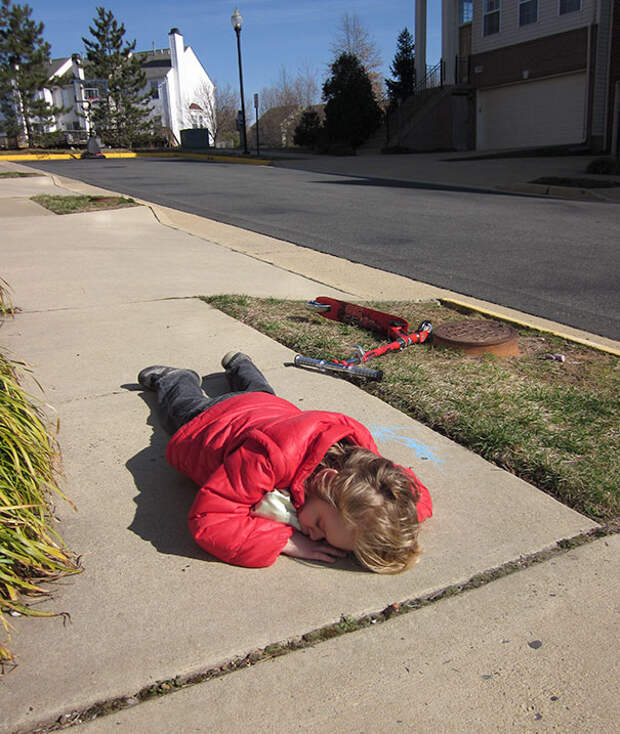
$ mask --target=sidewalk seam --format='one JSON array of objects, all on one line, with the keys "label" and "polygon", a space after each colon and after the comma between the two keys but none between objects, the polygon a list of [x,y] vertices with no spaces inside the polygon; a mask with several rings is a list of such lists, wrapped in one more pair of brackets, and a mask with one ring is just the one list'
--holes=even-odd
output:
[{"label": "sidewalk seam", "polygon": [[165,222],[161,220],[151,203],[141,200],[142,205],[148,208],[152,213],[157,222],[162,226],[208,242],[213,245],[224,249],[247,257],[257,262],[269,265],[281,271],[302,277],[310,281],[329,288],[345,295],[351,295],[362,298],[363,297],[350,291],[346,291],[336,286],[317,279],[298,271],[283,267],[272,261],[233,247],[216,242],[206,240],[201,236]]},{"label": "sidewalk seam", "polygon": [[394,602],[382,610],[355,617],[342,615],[339,621],[309,631],[291,639],[278,641],[221,662],[202,671],[155,682],[146,686],[134,693],[95,703],[82,710],[66,712],[49,724],[43,724],[30,730],[30,734],[46,734],[53,731],[58,731],[130,708],[155,698],[159,698],[186,688],[208,682],[267,661],[307,648],[352,632],[358,632],[376,624],[383,624],[391,619],[487,585],[502,578],[554,559],[582,546],[619,533],[620,527],[616,522],[601,525],[571,537],[558,540],[551,546],[471,576],[467,581],[457,582],[427,594],[400,602]]},{"label": "sidewalk seam", "polygon": [[[524,320],[516,320],[507,315],[496,312],[491,308],[487,309],[483,306],[478,306],[474,304],[470,304],[465,301],[461,301],[460,298],[469,298],[460,294],[451,294],[439,297],[428,300],[460,306],[509,323],[511,322],[523,327],[553,334],[568,341],[579,343],[594,349],[620,356],[620,351],[614,347],[601,344],[589,339],[584,339],[576,335],[571,334],[561,330],[562,327],[567,325],[558,323],[559,330],[554,330],[528,320],[528,315],[535,319],[534,315],[523,312]],[[324,285],[342,293],[354,296],[359,299],[368,300],[366,297],[352,291],[346,291],[339,287],[323,281],[318,280],[301,272],[287,268],[283,268],[272,261],[264,258],[257,254],[252,254],[219,242],[213,242],[180,227],[167,223],[160,218],[156,211],[156,207],[163,206],[136,197],[136,201],[149,209],[157,222],[162,226],[193,236],[238,254],[246,255],[259,262],[265,263],[286,272],[306,278],[311,281],[321,285]],[[41,171],[45,176],[50,176],[55,184],[62,188],[70,188],[70,186],[61,183],[57,174]],[[74,179],[67,179],[68,183],[86,184],[88,187],[93,185]],[[118,196],[127,196],[124,194],[106,189],[101,189]],[[283,240],[282,241],[295,247],[300,247],[302,246]],[[227,225],[243,231],[243,227],[236,225]],[[366,267],[377,270],[371,266],[367,266],[362,263],[357,263]],[[201,215],[193,215],[203,219],[209,219]],[[447,289],[437,287],[446,293]],[[174,210],[183,213],[188,213],[181,210]],[[326,254],[319,251],[314,251],[320,254]],[[431,285],[428,282],[423,285]],[[527,196],[524,194],[518,194],[522,196]],[[343,174],[333,174],[336,175],[345,175]],[[382,271],[388,273],[390,271]],[[415,281],[408,278],[408,280]],[[495,304],[488,304],[492,306]]]}]

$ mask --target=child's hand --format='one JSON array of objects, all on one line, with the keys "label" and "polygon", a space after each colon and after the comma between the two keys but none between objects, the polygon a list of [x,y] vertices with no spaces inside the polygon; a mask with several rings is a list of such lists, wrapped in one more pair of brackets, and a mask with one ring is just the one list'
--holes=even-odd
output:
[{"label": "child's hand", "polygon": [[324,540],[314,541],[305,535],[295,530],[282,551],[283,554],[302,559],[322,561],[332,563],[338,558],[346,556],[347,552],[334,547]]}]

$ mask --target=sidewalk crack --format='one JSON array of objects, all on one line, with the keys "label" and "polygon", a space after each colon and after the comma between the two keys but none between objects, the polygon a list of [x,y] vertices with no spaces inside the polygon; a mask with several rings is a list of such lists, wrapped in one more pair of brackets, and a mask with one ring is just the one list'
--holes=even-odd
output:
[{"label": "sidewalk crack", "polygon": [[201,684],[296,651],[316,646],[324,641],[362,630],[374,625],[386,623],[391,619],[487,585],[501,578],[553,559],[579,547],[620,532],[620,526],[616,521],[559,541],[547,548],[473,575],[466,581],[458,582],[420,596],[390,604],[382,610],[369,613],[357,617],[344,615],[337,621],[307,632],[294,638],[275,642],[247,652],[200,671],[152,683],[134,693],[99,702],[79,711],[73,710],[62,715],[53,723],[33,729],[29,734],[46,734],[53,731],[57,731],[127,709],[156,697],[160,697],[191,686]]}]

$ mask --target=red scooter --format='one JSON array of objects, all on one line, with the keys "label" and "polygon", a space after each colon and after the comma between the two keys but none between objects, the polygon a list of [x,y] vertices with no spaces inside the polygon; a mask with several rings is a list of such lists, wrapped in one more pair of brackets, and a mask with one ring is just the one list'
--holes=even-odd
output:
[{"label": "red scooter", "polygon": [[359,345],[355,345],[355,353],[347,360],[338,360],[316,359],[299,355],[294,357],[294,364],[299,367],[309,367],[324,372],[346,373],[358,377],[378,380],[382,379],[383,371],[359,366],[372,358],[380,356],[388,352],[399,351],[415,343],[423,343],[429,340],[432,334],[432,325],[430,321],[423,321],[415,332],[409,332],[409,323],[400,317],[358,305],[326,297],[318,297],[317,299],[306,304],[308,308],[331,320],[363,327],[386,336],[390,342],[366,351]]}]

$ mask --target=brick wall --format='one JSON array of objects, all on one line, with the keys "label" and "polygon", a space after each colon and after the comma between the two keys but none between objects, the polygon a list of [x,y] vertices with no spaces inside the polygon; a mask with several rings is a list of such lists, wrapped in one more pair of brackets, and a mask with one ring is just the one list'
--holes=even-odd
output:
[{"label": "brick wall", "polygon": [[473,55],[471,59],[471,84],[477,88],[491,87],[506,84],[584,70],[587,66],[588,28],[583,27],[577,29]]}]

